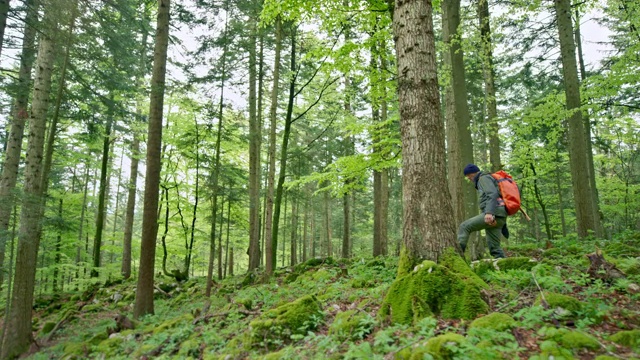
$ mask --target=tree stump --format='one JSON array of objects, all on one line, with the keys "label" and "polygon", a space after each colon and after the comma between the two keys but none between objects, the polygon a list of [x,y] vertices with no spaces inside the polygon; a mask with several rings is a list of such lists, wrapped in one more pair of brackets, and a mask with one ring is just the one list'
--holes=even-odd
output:
[{"label": "tree stump", "polygon": [[624,278],[627,276],[613,264],[609,262],[605,259],[601,250],[596,247],[596,251],[593,253],[584,255],[590,260],[591,264],[587,272],[592,278],[596,279],[600,279],[607,282],[611,282],[617,279]]}]

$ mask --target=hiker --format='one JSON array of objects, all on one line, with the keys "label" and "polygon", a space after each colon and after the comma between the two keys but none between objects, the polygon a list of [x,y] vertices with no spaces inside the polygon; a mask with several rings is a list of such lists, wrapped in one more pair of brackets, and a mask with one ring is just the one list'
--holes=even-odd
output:
[{"label": "hiker", "polygon": [[469,164],[463,169],[464,176],[472,182],[477,190],[479,195],[479,205],[482,213],[466,220],[460,224],[458,231],[457,238],[461,248],[464,253],[471,233],[476,231],[485,230],[487,243],[491,254],[494,258],[504,258],[505,256],[500,244],[500,236],[502,232],[508,238],[508,232],[506,226],[507,212],[501,198],[497,183],[490,173],[483,172],[474,164]]}]

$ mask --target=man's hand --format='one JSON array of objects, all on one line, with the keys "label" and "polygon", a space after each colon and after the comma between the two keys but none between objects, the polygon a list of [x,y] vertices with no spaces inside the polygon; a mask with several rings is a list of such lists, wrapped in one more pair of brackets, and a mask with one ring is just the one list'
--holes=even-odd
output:
[{"label": "man's hand", "polygon": [[496,224],[495,216],[492,214],[485,214],[484,219],[485,223],[492,226],[495,226]]}]

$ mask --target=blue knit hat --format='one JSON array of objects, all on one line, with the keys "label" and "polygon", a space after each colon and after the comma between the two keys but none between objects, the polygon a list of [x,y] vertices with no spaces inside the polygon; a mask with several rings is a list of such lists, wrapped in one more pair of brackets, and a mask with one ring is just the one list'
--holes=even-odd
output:
[{"label": "blue knit hat", "polygon": [[481,171],[480,170],[475,164],[469,164],[467,165],[466,165],[463,171],[464,175],[473,174]]}]

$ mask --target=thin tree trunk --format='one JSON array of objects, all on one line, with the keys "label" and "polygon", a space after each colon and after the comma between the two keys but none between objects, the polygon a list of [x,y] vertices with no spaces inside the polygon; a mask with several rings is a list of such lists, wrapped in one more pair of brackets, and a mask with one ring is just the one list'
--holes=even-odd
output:
[{"label": "thin tree trunk", "polygon": [[490,161],[493,172],[499,171],[502,167],[500,155],[500,147],[498,131],[499,130],[497,112],[495,82],[495,72],[493,64],[492,43],[491,37],[490,16],[488,0],[479,0],[477,10],[481,35],[481,40],[482,58],[485,88],[485,100],[487,112],[487,117],[486,121],[489,138],[489,143]]},{"label": "thin tree trunk", "polygon": [[290,266],[295,266],[297,263],[297,244],[298,238],[297,240],[298,232],[297,234],[298,222],[298,205],[299,207],[298,193],[296,192],[295,194],[291,194],[295,197],[292,199],[291,220],[291,231],[290,252],[291,250],[290,259]]},{"label": "thin tree trunk", "polygon": [[266,257],[266,275],[269,276],[274,272],[276,262],[277,242],[274,243],[273,234],[278,232],[273,230],[274,226],[274,213],[275,172],[276,142],[277,108],[278,102],[280,63],[282,43],[282,28],[280,16],[276,20],[276,30],[275,57],[273,75],[273,84],[271,96],[270,120],[269,143],[269,164],[267,190],[267,197],[265,207],[265,237],[264,237]]},{"label": "thin tree trunk", "polygon": [[197,217],[197,211],[199,200],[199,183],[200,171],[199,173],[200,166],[199,147],[200,143],[199,132],[198,128],[197,117],[194,117],[195,127],[196,143],[195,147],[196,157],[196,172],[194,201],[192,218],[190,232],[190,240],[187,247],[187,253],[185,259],[184,269],[182,274],[184,278],[188,278],[191,265],[192,254],[195,237],[195,228]]},{"label": "thin tree trunk", "polygon": [[[58,292],[58,286],[59,268],[61,260],[61,253],[62,233],[62,229],[58,229],[58,234],[56,239],[55,248],[55,257],[54,262],[53,281],[52,286],[54,294]],[[58,217],[62,220],[63,214],[63,198],[59,199]]]},{"label": "thin tree trunk", "polygon": [[249,216],[249,247],[248,251],[249,261],[248,271],[252,271],[256,269],[260,266],[262,257],[262,252],[260,248],[260,240],[261,218],[260,213],[261,157],[260,153],[262,134],[261,136],[262,98],[263,64],[262,41],[261,37],[259,72],[258,101],[258,110],[256,114],[256,76],[255,72],[256,62],[256,36],[257,29],[255,16],[251,18],[251,32],[249,50],[249,120],[250,124],[249,133],[250,142],[249,147],[249,201],[250,205]]},{"label": "thin tree trunk", "polygon": [[[170,277],[171,275],[168,271],[166,265],[168,257],[168,253],[166,243],[166,239],[168,234],[169,228],[170,211],[169,206],[169,189],[166,185],[162,184],[160,186],[162,187],[161,198],[164,198],[164,231],[161,238],[161,243],[163,252],[162,263],[162,268],[163,274]],[[160,204],[159,213],[162,210],[163,204]]]},{"label": "thin tree trunk", "polygon": [[46,35],[42,35],[40,40],[35,79],[33,100],[29,125],[28,145],[25,164],[24,177],[24,196],[21,209],[20,224],[18,235],[18,245],[11,306],[4,320],[9,323],[7,328],[12,330],[5,333],[2,342],[2,350],[0,358],[7,359],[16,357],[28,349],[33,340],[32,329],[32,307],[35,284],[37,258],[40,240],[38,236],[42,204],[42,166],[45,137],[46,121],[50,94],[52,69],[54,61],[55,44],[53,39]]},{"label": "thin tree trunk", "polygon": [[[122,178],[122,170],[124,155],[124,149],[125,147],[123,142],[122,150],[120,156],[120,162],[118,170],[118,175],[115,195],[116,199],[114,210],[113,225],[112,232],[112,236],[111,243],[112,247],[115,247],[115,240],[117,232],[118,218],[120,207],[120,190]],[[114,258],[115,252],[111,250],[110,255],[110,264],[114,263]]]},{"label": "thin tree trunk", "polygon": [[31,88],[31,78],[32,66],[36,52],[34,44],[37,22],[37,16],[39,5],[38,0],[25,0],[26,11],[25,22],[17,90],[15,96],[15,101],[11,111],[11,127],[8,135],[0,182],[0,203],[4,204],[0,208],[0,289],[3,283],[5,271],[4,270],[5,245],[8,237],[9,221],[15,198],[14,191],[18,176],[18,170],[23,141],[25,122],[29,115],[28,110],[29,92]]},{"label": "thin tree trunk", "polygon": [[133,138],[131,145],[131,159],[130,176],[128,188],[127,206],[126,209],[124,234],[122,260],[122,264],[121,271],[124,279],[128,279],[131,275],[131,261],[132,239],[135,210],[136,193],[139,161],[140,152],[139,145],[139,137],[134,129]]},{"label": "thin tree trunk", "polygon": [[153,70],[151,82],[151,90],[146,165],[145,189],[139,273],[136,294],[136,299],[134,309],[134,317],[138,318],[144,315],[154,313],[154,280],[155,246],[158,228],[157,223],[158,196],[161,165],[162,122],[167,53],[169,34],[169,16],[170,0],[158,0],[157,27],[155,41]]},{"label": "thin tree trunk", "polygon": [[530,167],[532,170],[534,177],[533,179],[535,196],[541,209],[543,215],[545,228],[547,235],[547,247],[550,247],[551,242],[554,238],[550,226],[549,218],[547,213],[546,206],[543,201],[541,193],[538,186],[537,179],[537,173],[534,164],[530,162]]},{"label": "thin tree trunk", "polygon": [[578,236],[582,238],[588,236],[590,230],[596,232],[600,227],[600,218],[593,213],[597,204],[593,204],[594,200],[593,191],[589,176],[589,171],[586,134],[582,114],[580,110],[581,103],[576,58],[575,46],[573,35],[570,0],[555,0],[555,5],[561,49],[563,74],[567,107],[571,113],[568,119],[568,131],[570,163],[575,206]]},{"label": "thin tree trunk", "polygon": [[109,160],[111,137],[111,132],[113,124],[113,115],[114,97],[112,93],[108,101],[108,112],[103,141],[102,162],[100,176],[100,188],[98,196],[98,205],[96,221],[96,230],[94,239],[93,256],[93,268],[91,272],[91,277],[96,277],[99,275],[98,270],[101,265],[101,248],[106,206],[107,188],[107,175],[109,171]]},{"label": "thin tree trunk", "polygon": [[323,231],[325,243],[323,244],[326,248],[326,256],[331,257],[333,253],[332,250],[332,243],[331,220],[331,210],[330,203],[331,201],[329,192],[325,190],[323,197]]},{"label": "thin tree trunk", "polygon": [[217,261],[218,279],[221,280],[223,279],[222,252],[223,250],[222,243],[222,236],[224,220],[224,198],[222,198],[221,208],[220,215],[220,224],[218,234],[218,244]]},{"label": "thin tree trunk", "polygon": [[[227,278],[227,267],[229,263],[229,247],[230,229],[231,217],[230,219],[231,205],[231,199],[230,197],[227,212],[227,224],[226,231],[225,250],[225,254],[224,271],[223,278]],[[232,190],[232,186],[231,184],[229,189],[230,195]]]},{"label": "thin tree trunk", "polygon": [[309,195],[306,191],[306,186],[305,189],[305,195],[304,210],[303,227],[302,246],[301,257],[302,255],[301,261],[304,262],[307,260],[307,252],[309,241],[308,241],[309,207]]},{"label": "thin tree trunk", "polygon": [[563,238],[567,236],[567,232],[565,216],[564,211],[564,203],[561,184],[560,177],[561,172],[559,168],[556,168],[556,185],[558,194],[559,210],[561,221],[561,225]]},{"label": "thin tree trunk", "polygon": [[[17,217],[18,209],[17,205],[14,205],[13,214],[13,220],[12,229],[10,237],[10,250],[9,261],[7,265],[7,274],[8,282],[7,287],[6,302],[5,311],[11,308],[12,289],[12,283],[14,252],[14,246],[16,231],[16,227],[18,222]],[[0,333],[0,346],[5,333],[7,332],[8,321],[3,321],[3,325],[2,330]]]},{"label": "thin tree trunk", "polygon": [[431,1],[413,0],[398,1],[393,11],[393,26],[397,58],[398,90],[403,162],[402,190],[403,196],[403,242],[405,258],[400,263],[406,269],[421,259],[438,260],[447,247],[457,247],[450,192],[440,176],[433,176],[433,174],[446,174],[444,129],[440,113],[440,100],[436,67],[436,54],[433,30],[432,9]]},{"label": "thin tree trunk", "polygon": [[[77,267],[79,265],[81,261],[82,241],[84,226],[86,209],[87,205],[87,200],[89,177],[89,165],[85,162],[85,170],[84,183],[83,198],[79,223],[78,239],[77,243],[76,252],[76,257],[75,261]],[[76,278],[80,277],[78,269],[76,272]]]},{"label": "thin tree trunk", "polygon": [[234,276],[234,249],[232,246],[230,250],[229,261],[229,276]]}]

